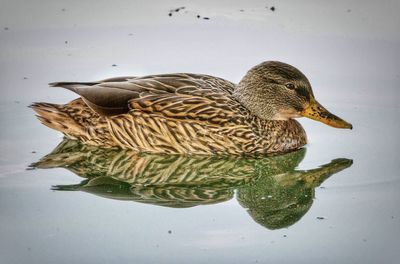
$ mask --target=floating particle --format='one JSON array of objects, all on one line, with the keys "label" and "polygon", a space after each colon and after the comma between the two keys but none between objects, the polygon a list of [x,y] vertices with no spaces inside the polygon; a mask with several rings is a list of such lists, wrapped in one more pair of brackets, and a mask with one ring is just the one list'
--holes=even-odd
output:
[{"label": "floating particle", "polygon": [[197,18],[200,18],[202,16],[198,15],[197,14]]},{"label": "floating particle", "polygon": [[171,17],[172,15],[172,13],[170,13],[167,15]]},{"label": "floating particle", "polygon": [[4,30],[9,30],[9,27],[4,27]]},{"label": "floating particle", "polygon": [[65,44],[68,44],[68,41],[64,41]]},{"label": "floating particle", "polygon": [[24,81],[25,80],[29,79],[27,77],[23,77]]},{"label": "floating particle", "polygon": [[203,17],[204,20],[209,20],[211,18],[207,17]]},{"label": "floating particle", "polygon": [[64,12],[66,11],[66,8],[62,8],[61,11]]},{"label": "floating particle", "polygon": [[112,64],[112,67],[116,67],[117,65],[116,64]]},{"label": "floating particle", "polygon": [[172,232],[172,230],[168,230],[168,234],[171,234]]},{"label": "floating particle", "polygon": [[275,11],[275,7],[273,6],[269,9],[274,12]]},{"label": "floating particle", "polygon": [[320,216],[315,218],[319,220],[324,220],[325,218]]}]

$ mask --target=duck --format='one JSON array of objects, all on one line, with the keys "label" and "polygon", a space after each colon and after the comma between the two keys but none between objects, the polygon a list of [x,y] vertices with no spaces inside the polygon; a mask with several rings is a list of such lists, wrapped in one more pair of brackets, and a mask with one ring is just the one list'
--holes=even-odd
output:
[{"label": "duck", "polygon": [[41,102],[29,106],[34,110],[39,121],[46,126],[61,132],[69,139],[78,140],[84,144],[108,148],[117,148],[128,149],[138,153],[227,155],[264,155],[284,153],[296,150],[307,144],[307,137],[302,125],[294,118],[307,117],[336,128],[352,129],[352,125],[339,117],[331,113],[315,99],[310,83],[305,75],[295,67],[279,61],[265,61],[251,68],[237,84],[221,78],[203,74],[183,73],[149,75],[140,77],[130,76],[118,77],[92,82],[52,82],[49,86],[65,88],[79,95],[80,97],[66,104],[57,104]]}]

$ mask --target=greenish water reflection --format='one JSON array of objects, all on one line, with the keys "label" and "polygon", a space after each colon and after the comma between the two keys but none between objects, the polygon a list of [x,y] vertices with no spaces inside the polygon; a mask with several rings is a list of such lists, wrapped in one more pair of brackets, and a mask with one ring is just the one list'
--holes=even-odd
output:
[{"label": "greenish water reflection", "polygon": [[287,227],[297,222],[311,207],[315,193],[314,189],[330,176],[352,165],[352,160],[339,158],[312,170],[299,170],[295,169],[305,156],[306,150],[304,149],[282,155],[258,158],[250,158],[227,156],[193,156],[138,154],[127,150],[107,149],[84,145],[76,141],[65,139],[49,154],[44,157],[38,162],[30,165],[34,168],[65,168],[85,179],[81,183],[73,185],[57,185],[52,188],[61,191],[82,191],[98,195],[107,198],[132,201],[170,207],[183,208],[201,205],[218,203],[232,199],[236,190],[236,198],[242,206],[257,223],[269,229],[277,229]]}]

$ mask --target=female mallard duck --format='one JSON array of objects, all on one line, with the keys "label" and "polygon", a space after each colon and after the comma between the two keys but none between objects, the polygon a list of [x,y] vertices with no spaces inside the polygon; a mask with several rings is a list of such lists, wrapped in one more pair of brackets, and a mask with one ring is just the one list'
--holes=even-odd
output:
[{"label": "female mallard duck", "polygon": [[305,116],[337,128],[352,128],[351,124],[330,113],[315,100],[309,81],[299,70],[285,63],[273,61],[266,61],[250,69],[238,85],[223,79],[207,75],[191,74],[168,74],[139,77],[119,77],[96,82],[53,82],[51,86],[62,87],[77,93],[82,97],[63,105],[35,103],[31,106],[38,114],[38,118],[44,125],[62,132],[69,138],[76,139],[91,145],[131,149],[138,152],[161,153],[206,154],[263,154],[292,151],[306,144],[306,135],[301,125],[292,118]]}]

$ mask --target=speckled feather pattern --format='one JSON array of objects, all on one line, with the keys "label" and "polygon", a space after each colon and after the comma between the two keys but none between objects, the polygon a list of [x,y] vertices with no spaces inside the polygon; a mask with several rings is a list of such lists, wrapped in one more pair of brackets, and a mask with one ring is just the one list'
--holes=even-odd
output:
[{"label": "speckled feather pattern", "polygon": [[[294,120],[264,120],[254,115],[236,100],[232,94],[236,85],[223,79],[206,75],[186,74],[164,74],[137,78],[133,77],[116,78],[99,82],[89,83],[59,83],[58,85],[74,91],[81,95],[83,99],[77,99],[65,105],[38,103],[32,105],[42,123],[64,133],[68,138],[76,139],[91,145],[129,149],[139,152],[156,153],[203,154],[260,154],[285,152],[296,149],[306,144],[306,135],[300,124]],[[97,113],[111,108],[92,94],[106,93],[114,103],[111,107],[121,106],[121,101],[125,104],[118,111],[125,112],[109,116]],[[118,94],[118,98],[114,100],[112,94]],[[98,106],[100,110],[96,111]]]}]

